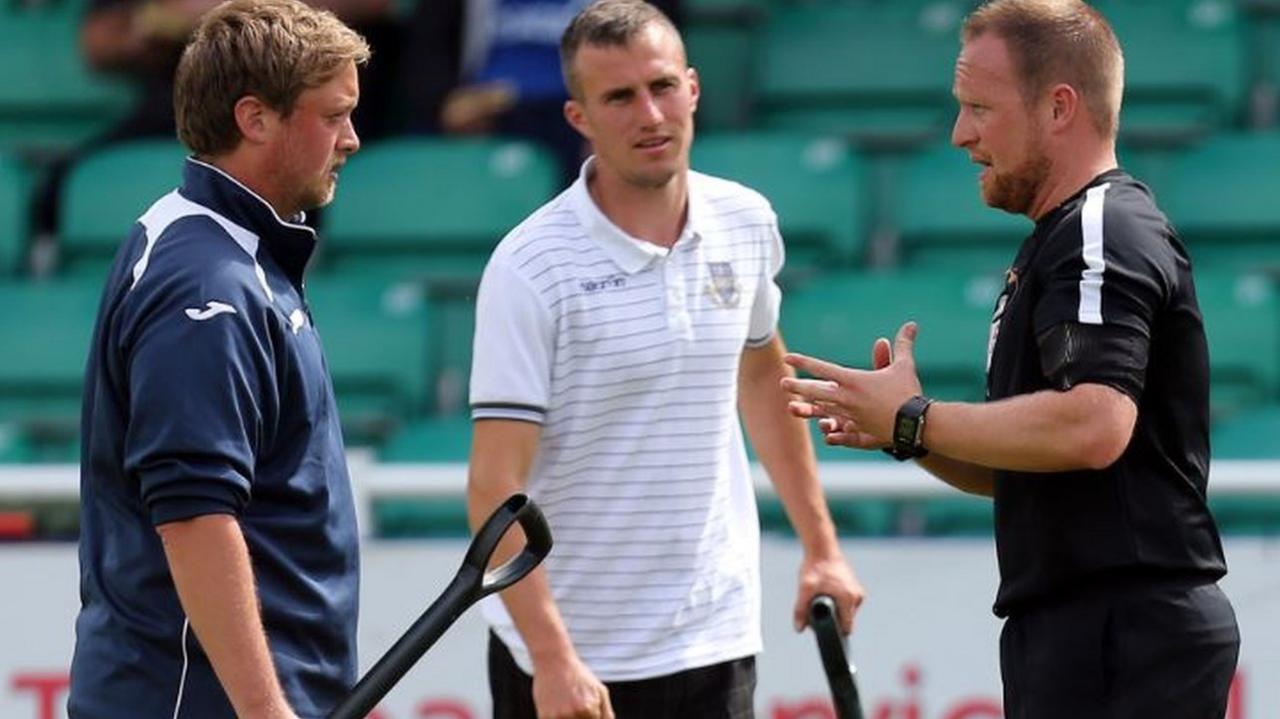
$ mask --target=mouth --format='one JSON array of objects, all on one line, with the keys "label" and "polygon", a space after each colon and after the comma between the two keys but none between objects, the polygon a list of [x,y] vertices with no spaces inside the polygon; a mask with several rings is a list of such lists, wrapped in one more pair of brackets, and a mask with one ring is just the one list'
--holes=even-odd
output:
[{"label": "mouth", "polygon": [[649,152],[660,152],[666,149],[673,144],[672,138],[665,136],[661,136],[643,139],[632,146],[642,151]]}]

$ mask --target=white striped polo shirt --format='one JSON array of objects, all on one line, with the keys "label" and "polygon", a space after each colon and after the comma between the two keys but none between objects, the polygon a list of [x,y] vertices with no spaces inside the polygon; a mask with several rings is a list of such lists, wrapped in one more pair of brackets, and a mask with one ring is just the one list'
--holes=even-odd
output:
[{"label": "white striped polo shirt", "polygon": [[[774,279],[784,260],[776,216],[762,195],[731,182],[690,171],[688,223],[670,250],[628,236],[602,214],[587,192],[588,161],[579,180],[506,236],[492,255],[479,290],[471,387],[472,418],[515,419],[542,423],[541,444],[526,486],[549,520],[556,546],[545,563],[553,594],[579,655],[602,681],[619,681],[653,677],[755,654],[761,650],[758,565],[759,533],[753,488],[737,413],[737,377],[742,351],[773,339],[781,296]],[[485,615],[525,671],[531,671],[530,657],[501,602],[491,597]]]}]

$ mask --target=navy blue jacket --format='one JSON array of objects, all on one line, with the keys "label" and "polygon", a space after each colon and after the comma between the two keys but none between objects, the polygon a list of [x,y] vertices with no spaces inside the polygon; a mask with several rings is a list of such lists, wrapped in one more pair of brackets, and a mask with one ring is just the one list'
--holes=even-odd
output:
[{"label": "navy blue jacket", "polygon": [[356,518],[332,387],[302,291],[303,272],[317,241],[311,228],[281,220],[264,200],[215,167],[189,158],[182,187],[157,201],[139,220],[117,255],[103,294],[87,368],[82,426],[80,559],[82,607],[77,621],[69,709],[70,719],[193,719],[235,716],[181,608],[155,526],[216,512],[237,516],[249,547],[270,650],[288,699],[301,717],[322,717],[355,680],[358,567]]}]

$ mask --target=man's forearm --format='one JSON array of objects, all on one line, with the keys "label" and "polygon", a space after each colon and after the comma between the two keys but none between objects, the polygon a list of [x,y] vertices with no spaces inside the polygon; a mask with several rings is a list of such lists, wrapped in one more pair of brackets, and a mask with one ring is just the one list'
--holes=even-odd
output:
[{"label": "man's forearm", "polygon": [[816,463],[806,421],[790,416],[787,406],[791,396],[780,388],[780,379],[792,373],[781,360],[786,352],[779,337],[768,345],[744,352],[739,388],[739,407],[746,430],[756,454],[769,476],[806,553],[812,556],[829,556],[837,552],[835,531],[817,475]]},{"label": "man's forearm", "polygon": [[1103,468],[1118,459],[1129,442],[1136,417],[1136,409],[1130,399],[1111,388],[1098,385],[1080,385],[1066,392],[1048,390],[981,404],[940,402],[930,408],[925,424],[924,445],[932,452],[973,465],[1018,471],[1053,472]]},{"label": "man's forearm", "polygon": [[[514,493],[524,491],[539,441],[541,429],[538,425],[510,420],[482,420],[475,423],[467,492],[468,518],[473,531],[482,525],[491,512]],[[536,664],[559,661],[575,654],[572,643],[551,593],[544,567],[539,567],[518,583],[502,592],[501,597]],[[518,527],[504,537],[495,552],[495,562],[505,561],[522,548],[522,534]]]},{"label": "man's forearm", "polygon": [[273,665],[261,617],[248,550],[237,520],[230,515],[214,514],[162,525],[158,528],[179,598],[200,643],[238,716],[244,719],[291,719],[294,715],[285,698]]}]

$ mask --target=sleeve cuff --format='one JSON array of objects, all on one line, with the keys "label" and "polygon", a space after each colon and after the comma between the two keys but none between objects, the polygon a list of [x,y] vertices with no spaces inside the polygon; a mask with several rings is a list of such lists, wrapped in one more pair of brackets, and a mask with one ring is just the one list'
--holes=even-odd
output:
[{"label": "sleeve cuff", "polygon": [[471,405],[471,415],[473,420],[490,419],[505,419],[523,421],[538,424],[544,424],[546,412],[544,408],[538,406],[512,403],[498,403],[476,403]]},{"label": "sleeve cuff", "polygon": [[152,524],[157,527],[167,523],[185,520],[205,515],[218,514],[239,515],[239,507],[234,503],[211,497],[189,498],[174,497],[161,499],[152,502],[149,508]]}]

